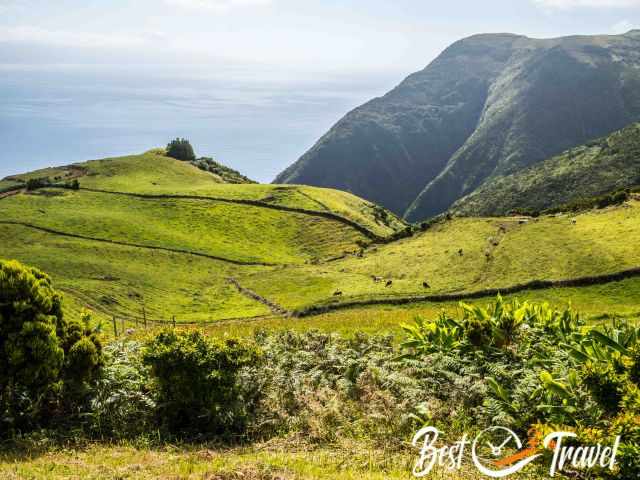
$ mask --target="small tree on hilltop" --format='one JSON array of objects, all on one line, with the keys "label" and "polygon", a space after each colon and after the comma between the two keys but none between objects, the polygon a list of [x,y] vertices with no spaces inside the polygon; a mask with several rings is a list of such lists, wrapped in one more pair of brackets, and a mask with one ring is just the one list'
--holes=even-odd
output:
[{"label": "small tree on hilltop", "polygon": [[52,287],[50,277],[34,268],[25,266],[16,261],[0,261],[0,436],[39,427],[57,412],[62,419],[74,412],[83,400],[86,385],[96,377],[103,362],[101,343],[82,321],[65,321],[61,308],[61,297]]},{"label": "small tree on hilltop", "polygon": [[167,145],[167,155],[173,158],[184,161],[192,161],[196,159],[196,157],[193,148],[188,140],[183,138],[176,138]]}]

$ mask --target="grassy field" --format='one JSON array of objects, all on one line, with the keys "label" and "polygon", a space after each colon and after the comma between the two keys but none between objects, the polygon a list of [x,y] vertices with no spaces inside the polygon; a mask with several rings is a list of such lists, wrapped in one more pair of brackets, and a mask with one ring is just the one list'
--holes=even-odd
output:
[{"label": "grassy field", "polygon": [[335,220],[298,213],[281,211],[253,206],[214,202],[205,200],[169,199],[148,199],[119,195],[58,189],[42,189],[35,192],[12,196],[2,201],[3,221],[21,221],[67,233],[146,246],[157,246],[206,254],[240,262],[284,263],[299,263],[327,258],[358,249],[360,244],[367,241],[366,237],[352,228]]},{"label": "grassy field", "polygon": [[[461,293],[491,288],[502,288],[535,280],[558,280],[611,273],[640,266],[640,252],[634,239],[640,239],[640,202],[632,201],[622,206],[588,212],[575,216],[550,216],[524,220],[513,218],[461,218],[436,225],[427,231],[386,245],[371,245],[361,257],[352,255],[340,260],[320,265],[306,265],[259,275],[248,274],[243,279],[247,286],[291,309],[300,309],[317,304],[402,296]],[[383,282],[374,282],[372,276],[383,277]],[[338,299],[332,295],[337,290],[343,293]],[[430,288],[423,287],[425,280]],[[387,280],[393,284],[387,288]]]},{"label": "grassy field", "polygon": [[84,174],[79,179],[81,187],[116,192],[124,192],[154,195],[192,195],[233,200],[248,200],[261,202],[271,205],[334,213],[340,215],[366,227],[376,234],[382,236],[390,235],[405,227],[404,223],[394,215],[388,214],[386,221],[377,220],[374,214],[378,209],[375,205],[349,193],[328,189],[287,185],[247,184],[225,184],[219,176],[200,170],[189,163],[173,160],[153,150],[144,154],[90,161],[66,167],[49,168],[11,177],[12,179],[25,181],[31,178],[47,177],[53,180],[57,177],[63,179],[77,175],[80,168]]},{"label": "grassy field", "polygon": [[[175,316],[178,322],[206,322],[242,318],[259,318],[261,325],[347,330],[359,328],[371,331],[397,327],[399,321],[420,312],[431,315],[441,305],[420,303],[400,308],[380,306],[336,312],[309,319],[265,319],[272,309],[241,293],[227,281],[232,276],[244,287],[291,311],[317,305],[475,291],[491,288],[502,288],[534,280],[557,280],[605,274],[640,266],[640,250],[633,239],[640,239],[640,202],[633,200],[624,205],[570,216],[545,216],[535,219],[503,218],[461,218],[440,223],[411,237],[386,244],[376,244],[347,223],[317,215],[207,199],[147,198],[101,192],[47,188],[0,199],[1,221],[21,222],[84,238],[72,238],[18,225],[0,224],[0,257],[18,259],[49,272],[66,295],[66,309],[74,316],[86,305],[105,321],[112,316],[140,317],[143,306],[149,318],[167,320]],[[391,234],[403,228],[403,224],[353,195],[333,190],[307,187],[219,183],[219,177],[150,151],[142,155],[94,161],[17,176],[17,181],[45,176],[67,178],[78,175],[82,187],[134,193],[179,195],[194,194],[216,198],[254,201],[340,215],[376,231],[377,235]],[[571,300],[591,317],[611,313],[629,316],[638,311],[638,282],[629,279],[623,288],[613,284],[577,289],[561,289],[523,293],[522,298],[547,298],[555,304]],[[227,328],[252,329],[254,322],[245,327],[231,321]],[[186,251],[225,259],[231,262],[189,255]],[[229,262],[273,264],[278,266],[238,265]],[[611,295],[612,289],[623,293],[623,300]],[[137,247],[158,247],[183,253]]]},{"label": "grassy field", "polygon": [[[443,309],[452,313],[460,309],[458,302],[416,302],[399,306],[384,304],[384,300],[439,294],[453,294],[513,286],[533,280],[559,280],[605,274],[640,267],[640,201],[576,215],[543,216],[539,218],[457,218],[435,224],[426,231],[392,242],[375,242],[351,221],[383,238],[405,229],[403,222],[351,194],[313,187],[221,183],[220,177],[152,152],[141,155],[93,161],[76,166],[48,169],[1,182],[0,189],[17,185],[30,178],[79,179],[81,189],[42,188],[0,199],[0,258],[16,259],[46,271],[63,294],[65,316],[75,318],[86,308],[92,311],[95,324],[101,324],[106,343],[113,338],[113,316],[120,334],[127,329],[129,338],[144,340],[175,320],[179,329],[200,329],[212,336],[253,336],[259,330],[317,330],[351,335],[357,332],[394,335],[396,341],[403,339],[400,326],[416,317],[433,318]],[[57,445],[0,448],[0,478],[237,479],[264,480],[317,479],[408,479],[412,457],[407,449],[380,450],[364,444],[311,446],[287,438],[278,443],[225,449],[212,445],[117,444]],[[582,287],[524,291],[507,297],[548,302],[559,307],[571,304],[591,323],[606,323],[620,317],[637,323],[640,319],[640,277]],[[274,313],[278,306],[290,311],[345,302],[374,300],[380,304],[332,311],[302,318]],[[428,478],[454,480],[477,479],[477,474],[440,471]],[[161,199],[125,194],[167,195]],[[194,195],[208,198],[174,198],[170,196]],[[350,221],[329,218],[322,213],[337,215]],[[469,303],[487,304],[486,297]],[[239,282],[242,292],[229,279]]]},{"label": "grassy field", "polygon": [[[0,472],[5,480],[30,479],[105,479],[224,480],[378,480],[411,478],[412,463],[415,459],[407,449],[390,451],[372,448],[365,444],[342,445],[338,448],[305,449],[299,443],[257,445],[250,448],[221,449],[215,446],[199,445],[168,446],[163,448],[136,447],[129,445],[110,445],[92,444],[84,447],[40,452],[31,451],[0,454]],[[427,478],[434,480],[477,480],[484,478],[470,467],[464,467],[459,471],[450,471],[436,467]],[[543,478],[539,472],[525,472],[509,477],[519,480],[530,480]]]}]

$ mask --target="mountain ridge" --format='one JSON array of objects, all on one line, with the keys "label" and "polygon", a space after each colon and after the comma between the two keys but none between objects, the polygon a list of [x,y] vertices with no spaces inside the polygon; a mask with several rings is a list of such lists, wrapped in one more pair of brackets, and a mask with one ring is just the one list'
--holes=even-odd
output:
[{"label": "mountain ridge", "polygon": [[457,200],[473,191],[491,178],[510,174],[595,138],[608,134],[640,119],[640,35],[633,30],[623,35],[574,36],[551,39],[536,39],[514,34],[478,34],[455,42],[424,69],[409,76],[384,96],[376,98],[353,110],[335,124],[308,152],[276,178],[275,183],[308,184],[343,189],[380,204],[412,221],[420,220],[445,211]]}]

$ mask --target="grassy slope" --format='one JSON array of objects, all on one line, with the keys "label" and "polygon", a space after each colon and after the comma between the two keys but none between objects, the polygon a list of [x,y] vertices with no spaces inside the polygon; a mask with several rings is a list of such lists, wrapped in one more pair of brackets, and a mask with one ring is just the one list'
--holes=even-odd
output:
[{"label": "grassy slope", "polygon": [[456,213],[464,215],[502,215],[513,209],[538,211],[563,205],[579,199],[600,195],[615,190],[640,184],[640,123],[636,123],[610,135],[580,147],[574,148],[525,170],[506,176],[493,179],[477,190],[457,202],[451,210]]},{"label": "grassy slope", "polygon": [[2,200],[3,221],[24,221],[63,232],[148,246],[159,246],[207,254],[238,261],[270,263],[300,263],[304,261],[334,256],[344,251],[354,251],[366,238],[352,228],[337,221],[308,215],[252,206],[196,200],[174,199],[145,199],[121,195],[57,189],[43,189],[35,192],[16,195]]},{"label": "grassy slope", "polygon": [[[640,202],[633,201],[620,207],[588,212],[575,216],[542,217],[520,225],[518,219],[498,218],[479,219],[463,218],[437,225],[426,232],[391,244],[369,248],[362,258],[355,256],[317,266],[307,265],[258,276],[248,275],[242,279],[247,286],[291,309],[296,309],[320,302],[337,302],[349,300],[425,294],[453,293],[509,286],[533,280],[556,280],[610,273],[640,266],[640,249],[636,248],[640,235]],[[393,287],[385,288],[385,282],[373,283],[372,274],[393,280]],[[344,294],[337,299],[331,297],[336,289]],[[421,283],[426,280],[431,286],[426,290]]]},{"label": "grassy slope", "polygon": [[240,268],[251,271],[258,267],[239,267],[226,263],[195,256],[114,245],[56,236],[23,227],[0,225],[0,258],[14,258],[42,269],[51,275],[55,284],[65,295],[64,307],[69,314],[76,316],[81,308],[86,305],[95,312],[97,318],[105,320],[109,318],[103,312],[116,315],[139,316],[144,304],[149,319],[169,320],[174,314],[178,321],[209,321],[223,318],[264,315],[270,313],[267,307],[239,294],[236,289],[225,281],[226,277],[236,275]]},{"label": "grassy slope", "polygon": [[5,180],[0,180],[0,193],[2,193],[8,190],[11,190],[16,187],[21,185],[21,183],[15,181],[9,180],[3,179]]},{"label": "grassy slope", "polygon": [[[387,222],[377,221],[373,214],[374,205],[348,193],[329,189],[288,185],[236,184],[226,184],[219,176],[200,170],[189,163],[176,161],[153,150],[143,154],[90,161],[66,167],[48,168],[20,175],[16,175],[10,178],[25,181],[30,178],[57,177],[64,179],[77,174],[79,166],[87,174],[79,178],[80,185],[84,188],[121,192],[161,195],[193,195],[235,200],[246,200],[259,201],[268,204],[310,210],[335,213],[362,225],[380,236],[388,236],[405,227],[404,223],[395,216],[390,215]],[[9,180],[3,180],[0,186],[9,185]]]},{"label": "grassy slope", "polygon": [[318,211],[329,211],[343,216],[370,229],[380,236],[389,235],[404,227],[404,223],[394,216],[390,217],[389,226],[375,221],[371,214],[372,204],[347,193],[323,188],[256,184],[221,184],[219,177],[202,171],[187,163],[178,162],[153,152],[148,152],[142,155],[92,161],[80,164],[88,169],[88,175],[79,179],[82,187],[124,192],[130,192],[148,194],[173,194],[205,196],[236,200],[248,200],[261,201],[269,204]]},{"label": "grassy slope", "polygon": [[[197,252],[243,262],[300,263],[331,257],[359,249],[368,239],[347,224],[320,216],[249,205],[205,200],[142,198],[81,190],[41,189],[1,199],[2,221],[24,222],[66,233],[120,242]],[[49,272],[66,295],[66,309],[75,316],[83,306],[89,305],[99,318],[107,319],[107,314],[139,315],[144,302],[149,317],[167,320],[175,315],[178,321],[204,321],[228,318],[260,316],[271,313],[267,307],[242,295],[226,281],[227,277],[268,272],[271,268],[243,267],[196,256],[117,245],[61,236],[15,225],[0,225],[0,257],[18,259]],[[380,225],[373,217],[373,206],[349,194],[323,189],[287,186],[220,184],[218,178],[189,164],[170,159],[152,152],[141,155],[94,161],[67,167],[50,168],[18,176],[2,185],[44,177],[66,179],[77,176],[84,188],[135,193],[193,195],[242,200],[257,200],[272,204],[339,214],[369,227],[380,235],[388,235],[405,226],[400,222]]]},{"label": "grassy slope", "polygon": [[[348,336],[356,332],[363,332],[371,334],[392,334],[399,340],[403,337],[400,326],[404,323],[411,323],[416,316],[434,320],[442,309],[456,315],[460,314],[458,302],[419,302],[403,305],[375,305],[339,310],[301,318],[294,320],[274,316],[253,321],[237,320],[208,324],[203,329],[209,334],[219,336],[227,335],[245,337],[253,337],[258,330],[289,330],[302,331],[315,330],[338,333]],[[521,292],[517,294],[504,296],[508,299],[516,298],[522,301],[546,302],[559,308],[571,305],[588,321],[596,323],[610,322],[612,318],[623,318],[640,325],[640,278],[631,278],[617,282],[578,288],[555,288]],[[468,301],[465,303],[485,305],[494,299],[483,298]]]},{"label": "grassy slope", "polygon": [[[42,189],[33,194],[24,193],[0,200],[4,220],[24,221],[70,233],[118,241],[205,253],[235,260],[287,264],[279,267],[245,267],[193,256],[62,237],[18,226],[1,226],[0,257],[17,258],[51,273],[59,286],[68,293],[68,309],[75,313],[86,303],[106,313],[138,315],[143,298],[150,316],[167,319],[176,314],[178,321],[200,321],[266,315],[270,309],[238,293],[225,279],[234,276],[241,284],[288,309],[299,309],[314,304],[482,290],[491,287],[505,287],[535,279],[562,279],[602,274],[640,266],[640,252],[635,246],[640,235],[640,202],[633,201],[624,206],[579,214],[574,225],[570,216],[542,217],[524,224],[512,218],[463,218],[435,225],[425,233],[385,245],[370,245],[361,258],[351,253],[335,261],[314,264],[317,260],[356,251],[364,237],[349,225],[321,217],[249,205],[190,199],[150,199],[81,190]],[[229,198],[258,200],[320,211],[331,211],[375,225],[378,212],[372,205],[346,193],[310,187],[218,184],[210,174],[151,152],[138,156],[84,163],[85,175],[80,178],[81,186],[116,191],[208,195]],[[335,322],[356,326],[372,311],[359,309],[351,318],[348,312],[336,312]],[[600,291],[593,314],[603,314],[610,305]],[[372,274],[393,280],[392,288],[372,281]],[[318,318],[318,326],[334,323],[334,317]],[[377,225],[389,232],[402,226],[391,222],[391,226]],[[426,290],[421,282],[427,281],[432,288]],[[344,295],[333,297],[337,289]],[[65,169],[54,173],[65,176]],[[621,313],[630,314],[632,306]],[[279,320],[269,320],[274,327]]]}]

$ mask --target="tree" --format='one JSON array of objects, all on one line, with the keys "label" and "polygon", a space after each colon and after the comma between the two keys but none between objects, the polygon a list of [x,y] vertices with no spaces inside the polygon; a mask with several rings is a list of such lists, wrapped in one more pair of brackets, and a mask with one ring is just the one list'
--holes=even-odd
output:
[{"label": "tree", "polygon": [[171,141],[167,146],[167,155],[173,158],[184,161],[192,161],[196,159],[196,157],[193,148],[188,140],[183,138],[177,138]]},{"label": "tree", "polygon": [[102,345],[82,321],[65,321],[61,307],[61,296],[53,288],[49,277],[37,269],[23,265],[16,261],[0,261],[0,435],[9,434],[13,431],[22,431],[39,426],[40,421],[50,418],[54,410],[64,415],[69,412],[68,407],[73,405],[83,385],[95,378],[102,364]]}]

